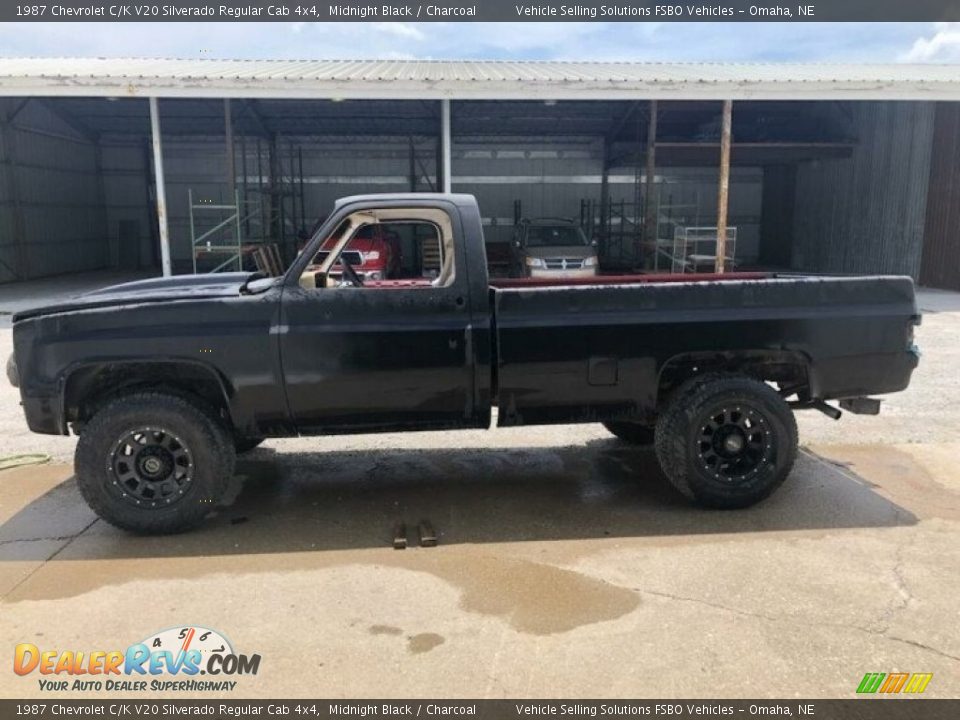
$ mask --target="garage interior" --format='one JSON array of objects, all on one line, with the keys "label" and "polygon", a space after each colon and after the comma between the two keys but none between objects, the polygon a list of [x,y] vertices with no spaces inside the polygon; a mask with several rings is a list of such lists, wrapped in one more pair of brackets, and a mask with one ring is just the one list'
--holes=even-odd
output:
[{"label": "garage interior", "polygon": [[[598,244],[601,272],[682,272],[691,269],[678,260],[677,237],[701,227],[717,239],[723,102],[711,99],[547,100],[160,97],[84,97],[71,87],[69,96],[0,96],[0,284],[105,269],[134,273],[160,273],[166,232],[172,273],[236,269],[238,254],[245,268],[257,267],[249,250],[272,244],[287,263],[339,197],[367,192],[467,192],[479,200],[491,259],[509,249],[515,225],[522,218],[571,218]],[[960,289],[960,182],[960,103],[889,100],[739,100],[733,101],[726,227],[733,268],[809,272],[906,274],[931,287]],[[165,223],[158,222],[158,174],[162,177]],[[162,142],[158,157],[151,120],[156,120]]]},{"label": "garage interior", "polygon": [[[797,413],[803,447],[788,485],[762,505],[745,511],[710,513],[688,507],[659,477],[652,452],[621,446],[599,424],[274,440],[237,466],[245,487],[201,532],[153,539],[124,535],[96,521],[73,481],[75,438],[28,433],[17,388],[0,382],[0,456],[49,453],[52,463],[7,469],[0,483],[0,613],[11,638],[45,647],[127,647],[161,628],[206,621],[229,635],[239,651],[263,656],[263,671],[237,688],[238,697],[505,698],[598,697],[854,698],[864,672],[887,669],[932,672],[929,698],[960,698],[957,594],[960,584],[960,374],[960,294],[921,290],[915,341],[925,353],[908,391],[889,396],[880,415],[832,421],[818,413]],[[478,194],[490,244],[510,239],[515,213],[592,218],[599,237],[605,166],[609,204],[629,221],[609,224],[604,256],[632,263],[633,238],[614,244],[643,200],[650,99],[659,101],[653,194],[660,210],[659,235],[668,240],[673,222],[715,224],[720,157],[717,129],[723,98],[733,98],[729,224],[739,231],[738,265],[826,272],[910,272],[925,285],[960,290],[960,75],[955,67],[903,68],[664,66],[644,69],[610,64],[535,64],[528,74],[513,64],[366,63],[309,65],[202,62],[0,60],[0,326],[0,358],[12,351],[11,296],[38,304],[69,290],[162,272],[149,98],[158,98],[172,270],[191,273],[190,195],[209,208],[230,196],[231,177],[250,202],[284,193],[282,228],[264,231],[262,214],[242,225],[243,237],[293,240],[348,193],[443,188],[442,93],[450,100],[452,189]],[[439,547],[393,550],[390,533],[398,519],[434,521]],[[38,692],[35,678],[0,674],[0,695],[20,698]],[[224,98],[230,99],[234,168],[228,171]],[[148,612],[110,612],[141,598],[152,598]],[[270,182],[269,146],[275,137],[275,183]],[[509,81],[443,79],[458,73]],[[76,698],[76,693],[44,691],[47,698]]]}]

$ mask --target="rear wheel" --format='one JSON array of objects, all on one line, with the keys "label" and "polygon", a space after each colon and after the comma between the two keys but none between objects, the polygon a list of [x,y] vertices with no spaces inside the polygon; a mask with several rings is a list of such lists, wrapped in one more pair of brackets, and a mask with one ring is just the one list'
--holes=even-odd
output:
[{"label": "rear wheel", "polygon": [[687,383],[676,391],[661,415],[656,428],[655,447],[662,468],[668,479],[680,492],[702,505],[719,508],[740,508],[749,506],[767,497],[783,483],[792,468],[797,453],[797,430],[792,411],[780,395],[766,384],[750,378],[735,376],[714,376]]},{"label": "rear wheel", "polygon": [[644,425],[639,423],[626,421],[614,421],[602,423],[607,430],[618,438],[626,442],[637,445],[648,446],[653,444],[655,440],[655,427]]},{"label": "rear wheel", "polygon": [[75,452],[75,469],[78,486],[85,500],[98,516],[117,527],[137,533],[160,534],[179,532],[197,526],[220,501],[232,476],[235,456],[232,439],[220,423],[184,398],[159,393],[145,392],[121,397],[104,406],[83,429]]}]

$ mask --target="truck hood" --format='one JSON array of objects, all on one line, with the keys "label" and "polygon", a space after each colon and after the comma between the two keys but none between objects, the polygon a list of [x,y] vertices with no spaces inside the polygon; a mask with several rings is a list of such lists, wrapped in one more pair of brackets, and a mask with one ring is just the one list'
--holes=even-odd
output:
[{"label": "truck hood", "polygon": [[258,274],[250,272],[233,272],[156,278],[119,284],[96,290],[48,305],[40,306],[17,312],[13,317],[14,322],[32,317],[110,306],[222,297],[237,297],[247,282]]}]

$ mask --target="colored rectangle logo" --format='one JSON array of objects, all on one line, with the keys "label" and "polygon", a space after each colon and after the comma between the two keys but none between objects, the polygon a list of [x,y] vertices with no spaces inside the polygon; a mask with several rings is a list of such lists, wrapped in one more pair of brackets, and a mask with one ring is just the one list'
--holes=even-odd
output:
[{"label": "colored rectangle logo", "polygon": [[882,694],[886,695],[897,694],[920,694],[924,692],[932,679],[934,673],[917,673],[895,672],[888,673],[878,672],[872,672],[864,675],[856,690],[857,694]]}]

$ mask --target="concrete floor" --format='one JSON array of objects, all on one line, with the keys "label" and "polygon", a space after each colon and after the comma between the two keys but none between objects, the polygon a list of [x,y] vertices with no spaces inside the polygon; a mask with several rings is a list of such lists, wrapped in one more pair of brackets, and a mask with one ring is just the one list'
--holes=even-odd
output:
[{"label": "concrete floor", "polygon": [[[960,449],[960,295],[924,292],[921,304],[929,311],[917,339],[926,354],[909,391],[890,398],[879,418],[847,416],[837,424],[816,413],[801,416],[801,439],[806,445],[791,479],[772,499],[745,512],[711,512],[690,507],[662,480],[651,452],[623,446],[598,425],[273,441],[239,463],[237,496],[199,531],[170,538],[132,538],[96,520],[79,498],[68,462],[74,440],[26,434],[12,388],[0,387],[0,453],[48,451],[55,463],[0,472],[0,645],[31,642],[49,649],[121,649],[163,628],[192,624],[216,628],[241,652],[263,656],[259,675],[241,678],[234,696],[391,697],[851,697],[865,672],[933,672],[929,697],[960,697],[960,483],[954,463]],[[438,548],[413,547],[399,552],[389,547],[395,521],[414,525],[426,517],[441,534]],[[36,675],[24,678],[2,671],[0,697],[39,696]],[[9,352],[9,330],[0,330],[0,353]]]}]

